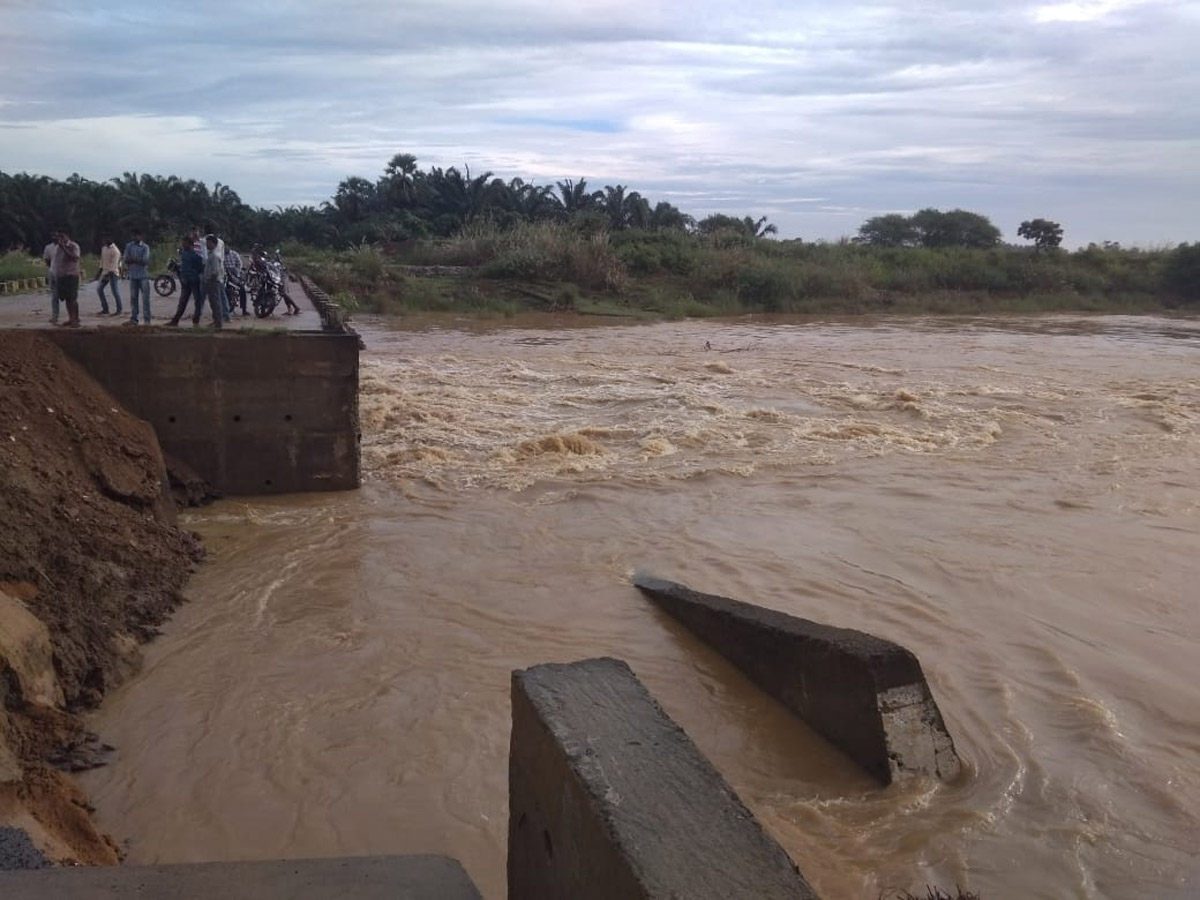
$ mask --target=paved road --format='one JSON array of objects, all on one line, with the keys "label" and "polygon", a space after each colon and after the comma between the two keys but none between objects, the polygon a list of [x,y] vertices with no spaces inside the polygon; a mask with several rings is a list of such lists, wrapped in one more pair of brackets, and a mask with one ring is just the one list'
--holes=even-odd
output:
[{"label": "paved road", "polygon": [[[252,314],[244,318],[236,316],[226,327],[268,330],[283,328],[290,330],[320,330],[322,325],[319,315],[306,296],[298,282],[292,279],[287,292],[302,310],[298,315],[286,315],[286,305],[281,302],[272,315],[262,320]],[[11,295],[0,295],[0,328],[53,328],[49,320],[51,307],[48,289],[42,291]],[[101,307],[96,291],[98,282],[93,281],[81,284],[79,293],[80,317],[83,326],[89,328],[120,327],[129,321],[129,283],[125,279],[120,284],[124,313],[120,316],[98,316]],[[159,297],[151,288],[151,313],[154,327],[162,326],[174,314],[179,298],[179,290],[167,298]],[[202,325],[211,324],[211,313],[207,313],[201,320]],[[180,327],[190,329],[192,324],[185,316]],[[66,318],[65,306],[61,314],[62,319]],[[109,292],[110,310],[112,307],[111,292]]]}]

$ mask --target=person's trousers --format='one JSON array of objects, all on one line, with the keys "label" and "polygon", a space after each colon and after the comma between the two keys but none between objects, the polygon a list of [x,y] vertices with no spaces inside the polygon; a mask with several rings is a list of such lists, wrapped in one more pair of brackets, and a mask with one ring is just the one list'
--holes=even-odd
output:
[{"label": "person's trousers", "polygon": [[50,322],[55,323],[58,321],[60,312],[60,300],[57,287],[57,276],[52,273],[48,273],[48,283],[51,302],[51,317]]},{"label": "person's trousers", "polygon": [[78,292],[79,284],[79,276],[70,276],[58,275],[57,280],[57,292],[60,301],[66,305],[69,322],[78,324],[79,320]]},{"label": "person's trousers", "polygon": [[122,307],[122,300],[119,289],[119,279],[117,275],[108,271],[101,276],[97,290],[98,296],[101,302],[102,312],[109,313],[108,303],[105,291],[107,286],[111,288],[115,304],[115,314],[121,314],[123,310]]},{"label": "person's trousers", "polygon": [[[209,303],[213,316],[213,323],[215,328],[221,328],[225,318],[221,303],[223,287],[223,283],[217,279],[211,279],[206,282],[206,291]],[[198,322],[199,316],[194,317],[194,322]]]},{"label": "person's trousers", "polygon": [[180,299],[175,313],[171,320],[171,324],[177,324],[187,312],[189,302],[194,301],[194,313],[192,317],[194,323],[198,323],[205,303],[205,295],[202,282],[199,277],[180,278]]},{"label": "person's trousers", "polygon": [[136,324],[139,319],[139,307],[138,300],[140,292],[142,298],[142,318],[145,323],[149,324],[151,320],[150,293],[150,279],[146,277],[138,278],[130,277],[131,311],[131,321]]},{"label": "person's trousers", "polygon": [[240,282],[227,282],[227,290],[232,290],[237,298],[240,300],[240,307],[243,315],[247,315],[247,291],[244,280]]},{"label": "person's trousers", "polygon": [[227,287],[225,282],[219,282],[220,286],[220,299],[222,310],[223,321],[230,321],[231,315],[231,310],[228,297]]}]

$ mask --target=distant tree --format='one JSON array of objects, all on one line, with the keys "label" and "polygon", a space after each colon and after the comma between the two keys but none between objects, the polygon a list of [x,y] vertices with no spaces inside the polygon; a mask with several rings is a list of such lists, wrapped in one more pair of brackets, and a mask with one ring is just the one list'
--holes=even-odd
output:
[{"label": "distant tree", "polygon": [[391,158],[377,187],[377,194],[394,208],[402,208],[411,204],[416,197],[415,176],[418,170],[417,159],[413,154],[397,153]]},{"label": "distant tree", "polygon": [[748,237],[755,238],[777,233],[777,227],[769,222],[765,216],[756,220],[749,216],[740,218],[718,213],[710,215],[699,221],[696,225],[697,230],[702,234],[712,234],[723,231],[732,231],[741,233]]},{"label": "distant tree", "polygon": [[744,231],[742,220],[725,214],[716,213],[705,217],[696,223],[696,228],[699,233],[707,235],[722,231]]},{"label": "distant tree", "polygon": [[1168,257],[1163,275],[1165,285],[1172,292],[1176,294],[1186,303],[1200,302],[1200,242],[1190,244],[1180,244]]},{"label": "distant tree", "polygon": [[756,220],[749,216],[742,218],[743,227],[752,237],[765,237],[769,235],[774,235],[778,233],[778,227],[772,223],[769,223],[767,217],[763,216]]},{"label": "distant tree", "polygon": [[921,245],[928,247],[946,247],[955,246],[977,248],[997,247],[1001,240],[1001,231],[983,215],[959,209],[944,212],[933,208],[926,208],[913,215],[910,221],[917,231]]},{"label": "distant tree", "polygon": [[656,229],[669,229],[686,230],[694,225],[694,221],[692,217],[684,213],[672,204],[666,201],[659,201],[654,207],[650,215],[650,227]]},{"label": "distant tree", "polygon": [[560,202],[563,210],[567,215],[594,210],[600,203],[604,195],[600,191],[588,192],[586,179],[582,178],[577,182],[570,179],[556,183],[561,196]]},{"label": "distant tree", "polygon": [[859,227],[858,235],[852,240],[856,243],[888,247],[912,246],[919,242],[919,232],[909,217],[895,213],[870,218]]},{"label": "distant tree", "polygon": [[1033,242],[1038,251],[1045,251],[1058,248],[1062,242],[1063,232],[1061,225],[1046,219],[1038,218],[1037,219],[1022,221],[1018,229],[1018,236]]},{"label": "distant tree", "polygon": [[341,218],[347,222],[356,222],[365,219],[373,210],[377,196],[376,185],[364,178],[352,176],[339,183],[332,204]]}]

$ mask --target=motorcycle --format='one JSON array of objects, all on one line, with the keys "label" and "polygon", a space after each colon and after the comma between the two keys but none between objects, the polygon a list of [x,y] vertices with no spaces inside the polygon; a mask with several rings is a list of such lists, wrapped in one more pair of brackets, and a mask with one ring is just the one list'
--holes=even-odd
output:
[{"label": "motorcycle", "polygon": [[181,278],[180,264],[178,259],[172,257],[167,264],[168,273],[161,274],[155,277],[153,284],[156,293],[162,297],[170,297],[178,287],[178,282]]},{"label": "motorcycle", "polygon": [[286,283],[283,267],[279,261],[264,257],[258,257],[253,260],[248,274],[246,286],[254,307],[256,317],[263,318],[271,315],[286,293]]}]

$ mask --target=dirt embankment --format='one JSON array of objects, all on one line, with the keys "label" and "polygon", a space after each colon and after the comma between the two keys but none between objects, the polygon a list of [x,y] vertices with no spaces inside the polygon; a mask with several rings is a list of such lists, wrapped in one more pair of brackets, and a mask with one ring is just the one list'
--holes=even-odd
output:
[{"label": "dirt embankment", "polygon": [[[97,764],[108,750],[82,727],[75,713],[98,704],[106,692],[138,667],[141,643],[150,638],[181,600],[179,592],[204,553],[195,536],[177,526],[162,454],[152,428],[130,414],[52,343],[35,334],[0,333],[0,837],[12,838],[22,828],[46,857],[54,862],[113,863],[119,858],[115,845],[91,825],[86,797],[63,772]],[[5,841],[0,841],[0,869],[5,867]]]}]

